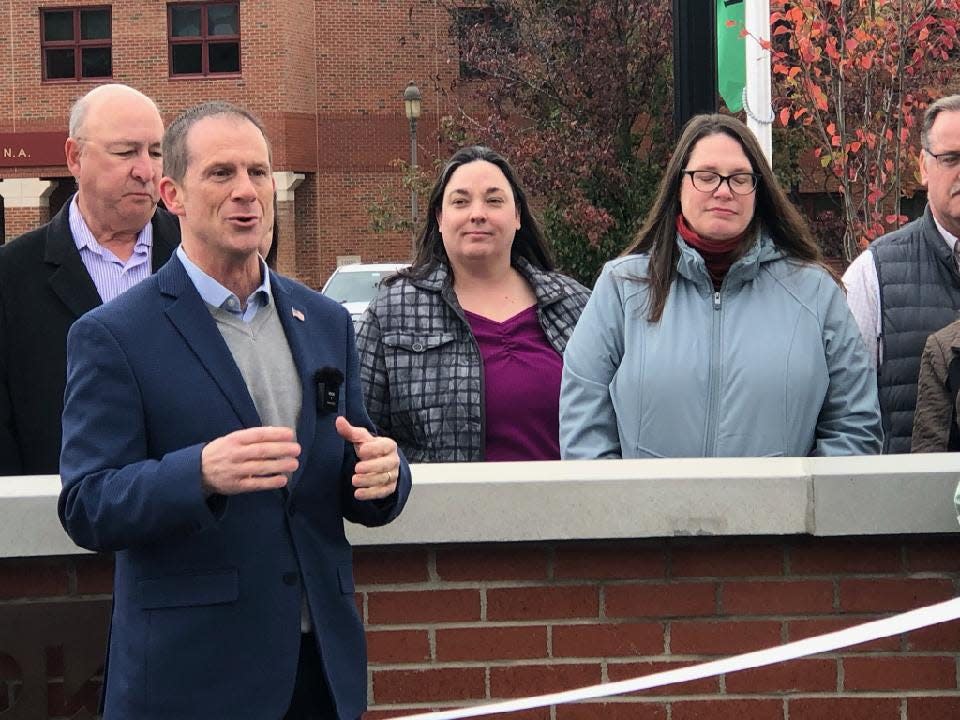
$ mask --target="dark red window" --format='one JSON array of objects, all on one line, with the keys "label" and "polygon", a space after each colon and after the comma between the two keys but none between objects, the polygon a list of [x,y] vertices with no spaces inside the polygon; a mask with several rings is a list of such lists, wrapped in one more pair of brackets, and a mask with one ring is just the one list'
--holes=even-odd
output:
[{"label": "dark red window", "polygon": [[41,9],[41,44],[43,80],[48,81],[78,80],[110,78],[112,74],[112,42],[111,11],[109,7]]},{"label": "dark red window", "polygon": [[211,2],[207,3],[180,3],[168,5],[169,68],[171,76],[204,76],[224,74],[238,74],[240,70],[240,43],[239,2]]}]

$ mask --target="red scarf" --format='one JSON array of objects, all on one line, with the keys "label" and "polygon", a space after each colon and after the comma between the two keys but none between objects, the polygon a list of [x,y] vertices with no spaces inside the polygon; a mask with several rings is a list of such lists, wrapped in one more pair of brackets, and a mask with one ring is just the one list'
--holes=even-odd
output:
[{"label": "red scarf", "polygon": [[730,267],[736,259],[736,254],[748,231],[727,240],[714,240],[703,237],[690,228],[682,214],[678,214],[676,222],[677,230],[685,242],[696,250],[703,258],[712,281],[715,291],[719,291],[723,281]]}]

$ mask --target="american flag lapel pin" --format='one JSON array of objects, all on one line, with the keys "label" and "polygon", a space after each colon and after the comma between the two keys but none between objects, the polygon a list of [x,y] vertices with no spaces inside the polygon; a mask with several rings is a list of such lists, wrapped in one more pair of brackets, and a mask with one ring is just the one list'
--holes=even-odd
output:
[{"label": "american flag lapel pin", "polygon": [[303,312],[296,308],[292,308],[292,316],[301,322],[305,322],[305,316]]}]

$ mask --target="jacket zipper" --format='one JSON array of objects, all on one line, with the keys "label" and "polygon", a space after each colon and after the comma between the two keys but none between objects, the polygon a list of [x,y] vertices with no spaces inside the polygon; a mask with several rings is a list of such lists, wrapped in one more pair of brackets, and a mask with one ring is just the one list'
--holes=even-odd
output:
[{"label": "jacket zipper", "polygon": [[720,381],[720,340],[722,320],[721,307],[721,291],[714,291],[713,299],[712,327],[709,390],[709,402],[704,453],[704,457],[714,457],[716,450],[716,440],[719,409]]}]

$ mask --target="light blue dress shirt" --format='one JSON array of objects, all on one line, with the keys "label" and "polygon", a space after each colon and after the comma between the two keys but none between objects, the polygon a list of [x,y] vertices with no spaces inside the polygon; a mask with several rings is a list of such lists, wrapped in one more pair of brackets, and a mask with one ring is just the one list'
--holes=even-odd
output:
[{"label": "light blue dress shirt", "polygon": [[263,281],[247,299],[244,307],[236,294],[232,292],[215,279],[207,274],[188,258],[181,244],[175,252],[202,299],[209,305],[226,310],[248,324],[254,319],[258,310],[270,303],[272,297],[269,272],[263,259],[258,257]]}]

